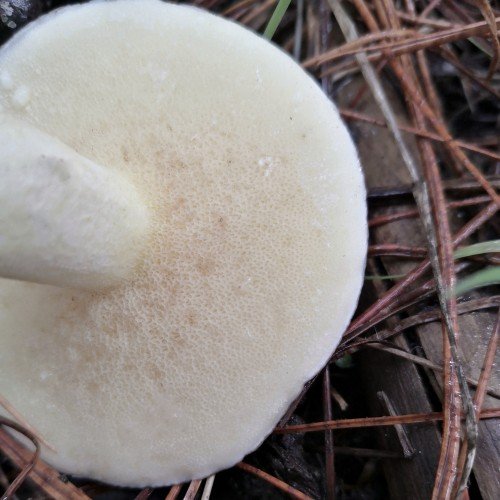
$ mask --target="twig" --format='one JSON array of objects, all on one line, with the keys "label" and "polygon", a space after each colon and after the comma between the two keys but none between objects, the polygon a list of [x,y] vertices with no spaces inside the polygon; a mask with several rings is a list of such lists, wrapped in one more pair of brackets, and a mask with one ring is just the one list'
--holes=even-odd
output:
[{"label": "twig", "polygon": [[[391,426],[401,424],[415,424],[435,422],[443,420],[443,412],[435,412],[431,413],[421,413],[396,416],[371,417],[337,420],[307,424],[303,424],[283,427],[275,429],[274,434],[300,433],[317,432],[329,430],[364,428]],[[500,418],[500,408],[494,408],[482,410],[478,418],[483,419],[496,419]]]},{"label": "twig", "polygon": [[[30,471],[29,478],[34,483],[50,498],[63,498],[69,500],[88,500],[90,498],[72,484],[61,481],[59,473],[47,465],[41,459],[36,460],[32,452],[28,450],[18,443],[7,431],[0,429],[0,448],[3,454],[7,456],[17,468],[24,469],[33,464]],[[15,428],[20,426],[12,422],[13,425],[8,424],[9,426]]]},{"label": "twig", "polygon": [[[360,121],[383,127],[387,127],[387,123],[384,121],[367,115],[360,112],[347,109],[341,109],[340,112],[344,118]],[[445,141],[442,137],[437,134],[418,128],[398,123],[398,128],[403,131],[438,142],[444,143]],[[456,144],[463,149],[480,154],[497,161],[500,161],[500,154],[474,145],[470,143],[459,140],[456,140]]]},{"label": "twig", "polygon": [[[402,424],[395,424],[394,426],[403,454],[404,458],[410,458],[414,456],[415,451],[405,430]],[[387,395],[384,391],[380,391],[376,393],[378,398],[387,413],[392,416],[396,416],[397,414],[392,403],[389,399]]]},{"label": "twig", "polygon": [[41,434],[29,424],[19,411],[5,398],[0,394],[0,405],[26,430],[34,436],[35,436],[38,441],[44,445],[49,449],[54,452],[58,451],[45,440]]},{"label": "twig", "polygon": [[339,407],[342,412],[343,410],[343,412],[347,410],[349,405],[342,395],[332,386],[331,386],[330,390],[332,398],[335,400]]},{"label": "twig", "polygon": [[166,497],[165,496],[165,500],[176,500],[176,499],[180,492],[182,488],[182,484],[176,484],[171,487]]},{"label": "twig", "polygon": [[[337,49],[332,50],[303,62],[303,67],[308,68],[329,62],[341,57],[348,55],[356,55],[363,51],[370,52],[378,52],[369,56],[369,61],[377,60],[383,57],[384,51],[391,51],[386,53],[390,57],[395,57],[428,48],[468,38],[477,35],[484,35],[491,29],[487,21],[483,21],[463,26],[457,27],[426,35],[414,36],[411,41],[407,41],[403,40],[390,43],[386,43],[349,50]],[[500,18],[495,18],[495,24],[500,23]]]},{"label": "twig", "polygon": [[[377,216],[370,218],[368,224],[370,228],[378,227],[396,221],[419,217],[419,213],[418,210],[408,210]],[[446,205],[448,209],[460,208],[488,203],[490,198],[487,196],[477,196],[479,197],[467,198],[467,199],[449,202]]]},{"label": "twig", "polygon": [[153,489],[148,487],[149,488],[144,488],[135,498],[135,500],[146,500],[150,497],[154,490]]},{"label": "twig", "polygon": [[37,438],[32,433],[13,421],[0,417],[0,425],[8,427],[21,433],[29,439],[30,439],[35,447],[35,451],[31,459],[24,467],[12,483],[8,487],[0,499],[5,500],[9,500],[15,493],[26,479],[34,467],[40,455],[40,446]]},{"label": "twig", "polygon": [[[0,464],[0,486],[4,491],[7,490],[10,484],[9,480]],[[14,498],[14,494],[12,497]]]},{"label": "twig", "polygon": [[[476,392],[474,398],[474,402],[476,418],[478,418],[482,408],[485,396],[487,392],[487,385],[490,378],[500,335],[500,311],[497,316],[497,320],[488,344]],[[470,474],[472,469],[474,456],[467,455],[464,448],[459,457],[459,470],[463,470],[459,483],[457,497],[460,498],[461,494],[465,491]]]},{"label": "twig", "polygon": [[225,10],[222,13],[223,16],[228,17],[232,17],[235,19],[239,17],[242,13],[242,11],[258,1],[259,0],[242,0],[231,5]]},{"label": "twig", "polygon": [[[406,359],[411,362],[430,368],[435,371],[443,372],[443,367],[434,363],[426,358],[409,353],[401,348],[396,346],[389,346],[384,343],[379,343],[374,340],[366,343],[364,346],[382,351],[387,352],[403,359]],[[500,393],[498,393],[492,389],[487,389],[485,393],[500,400]],[[477,387],[479,382],[469,377],[466,377],[467,382],[472,386]]]},{"label": "twig", "polygon": [[248,25],[252,21],[272,7],[276,2],[278,0],[266,0],[265,2],[257,6],[243,17],[240,22]]},{"label": "twig", "polygon": [[[398,185],[381,188],[374,187],[369,189],[367,195],[368,201],[382,200],[387,198],[406,197],[411,201],[415,201],[409,197],[412,193],[412,186],[408,184],[409,185]],[[477,193],[481,188],[478,182],[473,179],[461,178],[459,179],[452,179],[443,181],[443,185],[446,191],[452,194],[461,195]],[[489,176],[487,179],[490,184],[496,188],[500,188],[500,176]]]},{"label": "twig", "polygon": [[[342,342],[334,355],[331,359],[336,359],[344,354],[353,350],[368,342],[386,340],[399,334],[405,330],[415,326],[432,322],[437,321],[441,318],[441,313],[439,309],[416,314],[408,318],[400,320],[393,329],[379,330],[367,339],[357,340],[356,342],[350,341]],[[458,304],[457,308],[458,314],[465,314],[469,312],[496,307],[500,304],[500,295],[487,298],[472,300]],[[396,312],[400,312],[401,308],[396,308],[389,311],[361,326],[355,332],[355,338],[371,328],[379,322],[384,320]],[[422,288],[416,292],[422,295]]]},{"label": "twig", "polygon": [[[402,292],[405,290],[426,272],[430,266],[428,259],[426,259],[406,275],[406,277],[397,283],[365,311],[351,322],[351,324],[343,336],[343,343],[346,343],[360,334],[364,330],[359,329],[375,318],[380,313],[386,310],[394,300],[401,296]],[[495,215],[499,209],[496,204],[491,203],[482,210],[468,222],[456,233],[452,245],[457,246],[472,234],[489,219]]]},{"label": "twig", "polygon": [[432,0],[424,9],[420,15],[420,17],[424,19],[428,17],[431,12],[441,3],[441,0]]},{"label": "twig", "polygon": [[[334,456],[333,435],[332,431],[326,431],[324,436],[325,442],[325,465],[326,487],[327,500],[335,500],[335,479]],[[323,417],[327,420],[331,420],[332,416],[331,395],[330,396],[331,388],[329,370],[328,364],[323,371]]]},{"label": "twig", "polygon": [[282,491],[287,494],[292,498],[298,500],[312,500],[311,498],[303,493],[277,478],[253,466],[243,462],[236,464],[236,468],[237,467],[262,479],[271,484]]},{"label": "twig", "polygon": [[209,500],[213,486],[215,478],[215,473],[207,478],[205,484],[201,498],[201,500]]},{"label": "twig", "polygon": [[416,17],[413,15],[398,11],[397,14],[399,18],[407,22],[412,24],[432,27],[439,28],[448,28],[457,27],[457,23],[453,23],[441,19],[424,17],[420,16]]},{"label": "twig", "polygon": [[426,257],[428,253],[427,249],[423,247],[411,247],[402,245],[387,243],[382,244],[370,245],[368,249],[368,255],[372,257],[377,256],[396,256],[406,258],[417,258]]},{"label": "twig", "polygon": [[491,6],[487,0],[475,0],[476,5],[477,4],[489,26],[491,34],[491,38],[493,47],[493,55],[488,72],[487,80],[491,80],[491,79],[497,68],[500,60],[500,42],[498,39],[498,32],[496,20]]},{"label": "twig", "polygon": [[[386,31],[380,31],[362,36],[352,41],[348,41],[341,46],[306,60],[302,64],[305,68],[314,67],[336,59],[350,55],[355,55],[361,51],[374,50],[378,50],[378,47],[385,45],[383,44],[372,47],[366,46],[367,44],[385,39],[399,39],[414,38],[419,35],[411,30],[388,30]],[[387,48],[392,45],[390,42]]]},{"label": "twig", "polygon": [[297,6],[296,23],[295,25],[294,36],[293,55],[295,60],[298,61],[300,60],[302,48],[303,27],[304,9],[304,0],[297,0]]},{"label": "twig", "polygon": [[457,56],[450,50],[444,46],[440,46],[432,49],[433,51],[439,55],[455,67],[457,71],[465,76],[473,82],[490,93],[495,97],[500,98],[500,91],[487,82],[475,75],[475,73],[461,63]]},{"label": "twig", "polygon": [[194,500],[203,480],[192,480],[183,498],[183,500]]}]

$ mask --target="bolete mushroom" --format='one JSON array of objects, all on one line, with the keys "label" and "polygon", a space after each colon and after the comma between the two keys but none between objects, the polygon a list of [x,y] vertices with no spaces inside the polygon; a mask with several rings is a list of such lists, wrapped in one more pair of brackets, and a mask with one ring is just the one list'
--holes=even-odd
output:
[{"label": "bolete mushroom", "polygon": [[236,24],[191,7],[166,4],[156,0],[123,0],[70,6],[56,11],[27,26],[0,50],[0,273],[7,279],[0,279],[0,391],[57,451],[44,450],[44,459],[64,472],[128,486],[161,485],[202,477],[234,464],[263,441],[307,381],[326,363],[353,314],[362,282],[367,242],[365,191],[356,151],[336,110],[314,82],[295,62],[273,45]]}]

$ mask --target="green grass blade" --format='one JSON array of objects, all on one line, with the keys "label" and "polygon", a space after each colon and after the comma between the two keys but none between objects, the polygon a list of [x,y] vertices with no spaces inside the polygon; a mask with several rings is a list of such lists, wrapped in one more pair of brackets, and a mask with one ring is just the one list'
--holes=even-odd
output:
[{"label": "green grass blade", "polygon": [[495,267],[491,266],[476,272],[466,277],[458,282],[455,288],[455,295],[460,295],[474,289],[490,285],[500,284],[500,266]]},{"label": "green grass blade", "polygon": [[351,355],[350,354],[346,354],[341,358],[335,361],[335,365],[340,368],[344,369],[351,368],[353,365],[353,360]]},{"label": "green grass blade", "polygon": [[471,37],[467,39],[470,42],[478,49],[485,54],[491,58],[493,57],[493,52],[485,45],[483,45],[477,42],[475,37]]},{"label": "green grass blade", "polygon": [[289,6],[290,6],[291,0],[279,0],[278,4],[275,9],[264,31],[263,36],[268,39],[271,40],[275,33],[279,25]]},{"label": "green grass blade", "polygon": [[487,253],[496,253],[500,252],[500,240],[492,240],[467,246],[460,248],[454,252],[454,258],[460,258],[482,254]]}]

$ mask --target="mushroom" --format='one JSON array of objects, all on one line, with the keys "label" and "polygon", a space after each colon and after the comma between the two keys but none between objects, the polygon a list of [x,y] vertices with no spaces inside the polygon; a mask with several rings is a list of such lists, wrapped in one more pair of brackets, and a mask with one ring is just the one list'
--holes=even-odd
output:
[{"label": "mushroom", "polygon": [[44,450],[43,458],[63,472],[126,486],[165,485],[203,477],[235,464],[262,442],[306,383],[325,365],[353,314],[362,283],[367,243],[365,188],[355,149],[334,106],[301,68],[276,47],[242,27],[192,7],[165,4],[157,0],[120,0],[69,6],[42,17],[14,36],[0,51],[0,275],[0,391],[57,451]]}]

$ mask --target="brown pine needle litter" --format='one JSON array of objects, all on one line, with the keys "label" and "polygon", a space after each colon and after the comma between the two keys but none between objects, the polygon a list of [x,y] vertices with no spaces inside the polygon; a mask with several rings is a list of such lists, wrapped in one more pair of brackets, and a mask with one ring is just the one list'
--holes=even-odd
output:
[{"label": "brown pine needle litter", "polygon": [[[472,249],[461,260],[454,257],[455,248],[497,239],[500,229],[497,213],[500,207],[500,160],[497,125],[500,90],[499,4],[485,0],[288,0],[195,0],[193,4],[235,20],[271,37],[308,69],[337,104],[358,145],[368,187],[370,242],[366,281],[358,310],[329,364],[303,392],[265,444],[232,469],[204,479],[160,489],[127,490],[63,476],[39,459],[39,450],[49,444],[0,396],[0,404],[16,421],[0,418],[0,491],[6,490],[1,498],[119,498],[213,499],[238,498],[430,498],[437,499],[494,498],[500,496],[499,457],[500,419],[498,347],[500,298],[492,285],[457,296],[454,291],[470,274],[498,264],[498,248],[477,255]],[[6,430],[23,433],[35,446],[28,449]],[[66,2],[39,2],[46,10]]]}]

